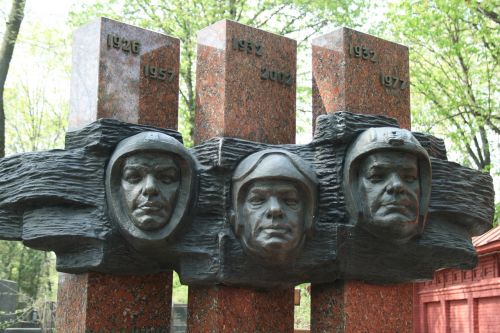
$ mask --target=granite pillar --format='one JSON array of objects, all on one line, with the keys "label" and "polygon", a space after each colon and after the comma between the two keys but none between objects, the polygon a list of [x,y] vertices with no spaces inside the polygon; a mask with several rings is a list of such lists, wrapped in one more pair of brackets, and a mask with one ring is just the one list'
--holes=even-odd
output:
[{"label": "granite pillar", "polygon": [[254,141],[281,144],[291,143],[295,141],[296,70],[296,41],[231,21],[222,20],[200,31],[198,35],[196,115],[195,120],[195,141],[199,143],[213,137],[222,136],[242,138]]},{"label": "granite pillar", "polygon": [[188,314],[188,333],[200,332],[237,332],[242,333],[265,332],[293,332],[294,322],[294,292],[293,288],[282,290],[278,289],[272,290],[257,290],[246,288],[239,288],[223,286],[215,286],[211,287],[189,287]]},{"label": "granite pillar", "polygon": [[318,115],[342,111],[367,114],[384,115],[397,119],[401,127],[410,129],[409,53],[406,46],[394,43],[347,28],[340,29],[316,38],[312,42],[313,104],[313,126]]},{"label": "granite pillar", "polygon": [[[342,28],[312,40],[313,99],[313,121],[320,115],[342,111],[347,111],[365,114],[385,115],[396,119],[402,128],[410,129],[411,123],[409,85],[409,56],[407,47],[346,28]],[[322,332],[392,332],[407,333],[412,332],[413,320],[413,284],[381,285],[366,284],[360,281],[341,280],[333,284],[311,285],[311,332],[317,333]]]},{"label": "granite pillar", "polygon": [[177,129],[179,72],[180,40],[175,38],[105,18],[101,18],[75,30],[73,37],[73,49],[69,125],[70,130],[78,129],[100,118],[111,118],[128,122]]},{"label": "granite pillar", "polygon": [[59,278],[58,301],[56,317],[56,326],[58,331],[67,332],[97,332],[114,330],[118,331],[123,330],[127,332],[137,329],[154,329],[159,332],[169,332],[170,320],[171,287],[172,273],[168,272],[141,276],[115,276],[107,274],[91,272],[84,274],[72,274],[60,273]]},{"label": "granite pillar", "polygon": [[344,333],[371,332],[412,332],[413,320],[413,284],[385,285],[373,285],[357,281],[339,281],[332,284],[312,285],[311,300],[311,332],[340,332]]},{"label": "granite pillar", "polygon": [[[69,120],[69,129],[80,128],[100,118],[111,118],[129,122],[156,126],[166,128],[177,129],[178,104],[179,54],[180,40],[171,37],[104,18],[101,18],[77,30],[73,39],[73,67],[71,83],[71,104]],[[172,270],[156,274],[132,276],[128,275],[118,276],[93,272],[75,275],[71,274],[60,274],[59,283],[56,327],[58,332],[107,332],[113,330],[122,330],[129,331],[155,328],[155,332],[169,332],[171,312]]]},{"label": "granite pillar", "polygon": [[[230,21],[222,20],[200,31],[198,35],[197,84],[195,142],[199,143],[215,136],[229,136],[256,141],[276,144],[295,143],[295,109],[296,41]],[[294,300],[293,288],[269,291],[221,286],[190,287],[188,307],[188,332],[293,332]]]}]

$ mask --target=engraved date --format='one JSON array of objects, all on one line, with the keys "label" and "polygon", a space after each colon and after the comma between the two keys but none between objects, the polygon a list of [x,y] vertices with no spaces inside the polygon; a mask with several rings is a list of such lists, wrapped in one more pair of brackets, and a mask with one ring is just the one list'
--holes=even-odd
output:
[{"label": "engraved date", "polygon": [[407,81],[401,79],[397,77],[392,76],[381,73],[380,76],[380,81],[383,86],[387,88],[404,90],[407,86],[408,85]]},{"label": "engraved date", "polygon": [[368,60],[372,62],[377,62],[376,58],[376,54],[375,51],[369,49],[368,47],[350,44],[349,45],[349,53],[350,57],[360,58],[366,60]]},{"label": "engraved date", "polygon": [[290,86],[293,84],[293,76],[289,73],[281,72],[273,70],[269,70],[269,69],[265,67],[261,67],[261,79],[264,80],[276,81],[277,82],[285,85]]},{"label": "engraved date", "polygon": [[137,54],[141,53],[140,52],[140,42],[135,40],[130,40],[126,38],[119,36],[111,34],[107,34],[107,44],[108,48],[112,48],[119,49],[126,53]]},{"label": "engraved date", "polygon": [[175,75],[174,71],[170,69],[162,68],[157,67],[148,65],[144,65],[143,70],[145,77],[162,81],[172,82],[174,80],[175,76]]},{"label": "engraved date", "polygon": [[232,46],[233,50],[237,50],[242,52],[246,52],[248,54],[254,54],[259,57],[262,56],[262,45],[258,42],[254,42],[254,41],[236,38],[232,37]]}]

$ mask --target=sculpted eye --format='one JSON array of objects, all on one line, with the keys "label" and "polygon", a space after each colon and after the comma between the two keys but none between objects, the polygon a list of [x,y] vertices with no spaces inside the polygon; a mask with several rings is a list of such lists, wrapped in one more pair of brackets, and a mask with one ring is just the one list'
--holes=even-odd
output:
[{"label": "sculpted eye", "polygon": [[294,197],[289,197],[291,198],[285,198],[285,200],[284,200],[287,206],[288,205],[290,207],[297,207],[299,204],[299,199]]},{"label": "sculpted eye", "polygon": [[367,179],[373,183],[377,183],[382,181],[384,180],[384,176],[383,174],[375,173],[373,174],[368,175]]},{"label": "sculpted eye", "polygon": [[157,177],[162,183],[166,184],[170,184],[173,183],[177,181],[177,177],[173,175],[167,174],[161,174]]},{"label": "sculpted eye", "polygon": [[413,175],[405,175],[403,178],[405,182],[412,183],[416,181],[417,179],[417,177]]},{"label": "sculpted eye", "polygon": [[142,177],[140,173],[136,171],[126,171],[124,175],[123,174],[123,179],[129,183],[134,184],[135,184],[139,183],[142,179]]},{"label": "sculpted eye", "polygon": [[160,181],[165,184],[170,184],[178,181],[178,177],[177,172],[174,171],[176,170],[164,170],[166,171],[159,172],[156,176],[156,178]]},{"label": "sculpted eye", "polygon": [[261,196],[257,195],[251,195],[248,199],[248,200],[246,201],[255,206],[260,205],[261,205],[265,202],[265,198]]}]

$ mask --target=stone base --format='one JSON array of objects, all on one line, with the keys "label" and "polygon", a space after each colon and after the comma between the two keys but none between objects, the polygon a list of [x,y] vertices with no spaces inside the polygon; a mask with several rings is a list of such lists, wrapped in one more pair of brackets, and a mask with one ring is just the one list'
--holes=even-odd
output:
[{"label": "stone base", "polygon": [[365,333],[378,332],[388,332],[411,333],[413,321],[413,284],[373,285],[357,281],[339,281],[333,284],[312,285],[311,304],[311,332]]},{"label": "stone base", "polygon": [[56,318],[56,328],[58,332],[69,332],[78,333],[108,331],[112,330],[152,328],[162,332],[170,332],[171,294],[172,272],[165,272],[156,274],[137,276],[120,276],[91,272],[84,274],[67,274],[61,273],[59,277],[58,302]]},{"label": "stone base", "polygon": [[283,290],[259,291],[252,289],[217,286],[213,287],[190,287],[189,292],[187,328],[187,332],[191,333],[204,332],[217,332],[221,333],[228,332],[250,333],[257,332],[271,332],[292,333],[294,325],[294,292],[293,288]]}]

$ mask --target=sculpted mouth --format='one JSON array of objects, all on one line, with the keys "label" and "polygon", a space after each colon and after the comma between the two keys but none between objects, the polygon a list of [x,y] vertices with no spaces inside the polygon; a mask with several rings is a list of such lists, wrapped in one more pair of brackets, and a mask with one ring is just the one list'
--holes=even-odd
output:
[{"label": "sculpted mouth", "polygon": [[270,225],[261,228],[262,231],[266,231],[269,233],[275,233],[280,234],[287,233],[291,232],[291,229],[288,227],[276,225]]},{"label": "sculpted mouth", "polygon": [[382,206],[390,208],[405,208],[411,204],[412,203],[405,200],[403,201],[393,201],[384,203],[380,206]]},{"label": "sculpted mouth", "polygon": [[164,208],[164,206],[161,202],[155,201],[148,201],[138,206],[138,209],[149,211],[158,211]]}]

